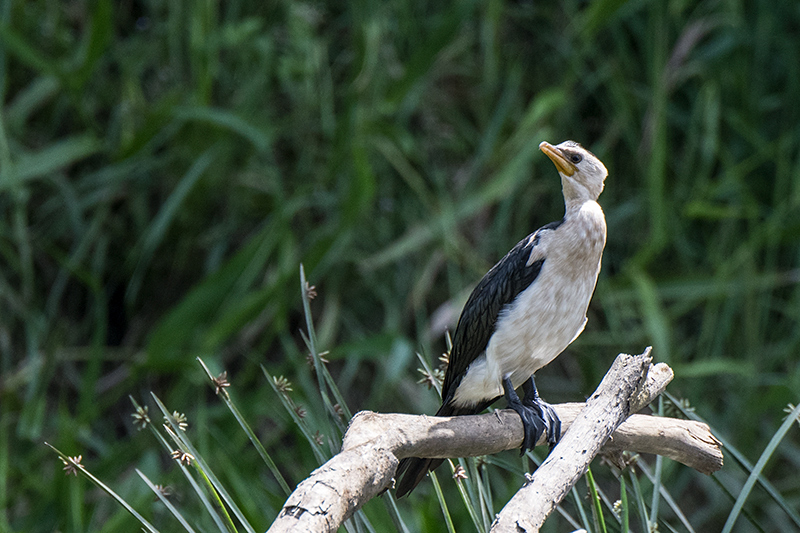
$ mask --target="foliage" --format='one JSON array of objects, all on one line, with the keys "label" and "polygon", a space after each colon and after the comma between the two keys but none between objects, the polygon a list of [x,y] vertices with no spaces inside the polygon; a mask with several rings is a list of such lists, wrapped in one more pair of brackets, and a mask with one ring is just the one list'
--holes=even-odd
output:
[{"label": "foliage", "polygon": [[[475,281],[527,232],[562,215],[559,184],[551,164],[536,148],[541,140],[583,142],[611,171],[601,200],[610,225],[604,267],[583,336],[540,376],[540,390],[552,402],[578,400],[593,389],[618,351],[635,352],[652,343],[655,357],[674,366],[673,394],[687,399],[729,446],[726,468],[711,479],[665,461],[647,478],[648,462],[620,475],[627,497],[607,497],[606,507],[605,527],[620,528],[606,508],[619,498],[633,530],[655,509],[662,530],[685,528],[680,513],[697,531],[721,530],[744,486],[745,498],[734,531],[784,531],[799,527],[787,510],[800,507],[800,450],[795,427],[778,434],[787,403],[799,404],[800,368],[800,10],[794,1],[335,2],[9,0],[0,4],[0,531],[119,531],[137,522],[116,503],[76,476],[64,476],[45,440],[83,464],[156,527],[170,528],[174,519],[135,473],[177,490],[186,479],[153,441],[135,431],[128,396],[150,402],[150,390],[169,407],[187,412],[194,445],[227,489],[245,521],[264,531],[286,497],[284,485],[293,486],[335,448],[344,420],[337,422],[332,409],[433,412],[439,399],[416,382],[416,352],[431,363],[445,350],[444,336]],[[408,501],[396,503],[410,531],[442,530],[439,487],[457,531],[473,529],[493,514],[523,480],[530,456],[521,462],[508,454],[462,464],[474,484],[459,490],[443,467],[436,488],[426,481]],[[215,375],[227,370],[238,416],[204,384],[205,373],[195,361],[200,356]],[[260,368],[291,381],[290,399],[305,414],[301,426],[286,410]],[[551,520],[554,531],[578,517],[579,525],[592,528],[595,498],[567,503],[569,517]],[[359,527],[392,528],[394,501],[366,508]],[[199,529],[214,527],[199,502],[179,492],[174,499]],[[593,468],[594,482],[601,494],[620,494],[620,484],[605,466]],[[298,292],[300,263],[318,295],[305,313]]]}]

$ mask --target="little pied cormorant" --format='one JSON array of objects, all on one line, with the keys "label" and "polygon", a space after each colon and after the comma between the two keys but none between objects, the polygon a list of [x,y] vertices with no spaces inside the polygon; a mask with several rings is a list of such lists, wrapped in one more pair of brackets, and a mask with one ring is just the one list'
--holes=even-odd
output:
[{"label": "little pied cormorant", "polygon": [[[573,141],[566,141],[556,146],[543,141],[539,147],[554,163],[560,175],[566,210],[562,220],[545,225],[521,241],[482,278],[464,306],[456,328],[442,391],[443,403],[436,416],[476,415],[504,395],[509,407],[520,415],[524,429],[522,452],[533,447],[544,433],[551,449],[561,436],[561,424],[553,408],[539,397],[534,381],[534,373],[557,357],[585,329],[587,309],[595,288],[606,238],[606,221],[597,200],[603,189],[607,171],[602,162],[590,152]],[[443,459],[405,458],[398,465],[396,493],[399,498],[414,489],[428,472],[441,464]],[[524,394],[521,400],[515,391],[521,384]]]}]

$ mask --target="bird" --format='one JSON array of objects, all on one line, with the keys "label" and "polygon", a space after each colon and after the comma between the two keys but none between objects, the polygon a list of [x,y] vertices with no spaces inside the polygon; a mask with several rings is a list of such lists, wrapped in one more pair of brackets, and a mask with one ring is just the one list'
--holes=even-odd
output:
[{"label": "bird", "polygon": [[[539,396],[533,374],[557,357],[582,333],[587,321],[587,312],[600,271],[607,230],[604,214],[597,200],[603,190],[608,171],[600,159],[575,141],[565,141],[555,146],[543,141],[538,147],[554,164],[560,176],[566,211],[562,219],[545,225],[523,239],[483,276],[468,298],[456,326],[442,388],[442,404],[435,416],[454,416],[478,414],[502,396],[521,419],[524,431],[521,454],[534,447],[541,436],[545,435],[551,451],[561,437],[561,423],[554,409]],[[412,491],[428,473],[443,463],[443,459],[411,457],[400,461],[395,477],[397,498]],[[519,398],[516,389],[522,385],[523,399]]]}]

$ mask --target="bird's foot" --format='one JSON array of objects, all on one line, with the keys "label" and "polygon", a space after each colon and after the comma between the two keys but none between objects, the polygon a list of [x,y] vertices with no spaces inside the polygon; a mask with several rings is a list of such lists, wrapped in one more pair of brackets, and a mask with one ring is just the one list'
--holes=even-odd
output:
[{"label": "bird's foot", "polygon": [[551,452],[560,439],[561,431],[561,422],[553,407],[539,398],[533,401],[523,397],[522,404],[529,409],[534,411],[542,422],[546,432],[546,441]]},{"label": "bird's foot", "polygon": [[508,402],[508,407],[518,413],[523,424],[524,436],[520,456],[530,449],[533,449],[542,435],[546,435],[547,441],[551,449],[555,446],[560,435],[560,420],[551,406],[539,398],[538,394],[530,395],[526,381],[524,399],[520,400],[513,388],[509,378],[505,378],[503,382],[506,398]]},{"label": "bird's foot", "polygon": [[522,421],[524,433],[523,441],[520,450],[520,455],[522,455],[528,450],[533,449],[541,436],[549,431],[547,420],[541,414],[540,410],[525,405],[518,401],[516,402],[509,402],[508,407],[516,411],[519,415]]},{"label": "bird's foot", "polygon": [[538,412],[547,429],[546,438],[550,451],[554,448],[560,439],[561,433],[561,421],[554,409],[550,404],[541,399],[536,388],[533,375],[523,385],[524,397],[523,395],[522,404]]}]

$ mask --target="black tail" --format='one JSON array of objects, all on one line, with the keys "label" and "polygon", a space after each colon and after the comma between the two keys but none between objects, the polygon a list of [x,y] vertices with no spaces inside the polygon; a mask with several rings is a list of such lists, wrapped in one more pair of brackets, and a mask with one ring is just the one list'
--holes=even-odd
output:
[{"label": "black tail", "polygon": [[395,478],[399,480],[396,486],[396,497],[399,498],[409,493],[419,484],[429,471],[433,470],[443,463],[444,459],[414,458],[406,458],[400,461]]},{"label": "black tail", "polygon": [[[409,493],[419,484],[429,471],[432,471],[443,463],[445,459],[435,459],[410,457],[400,461],[395,477],[397,481],[396,486],[396,496],[399,498]],[[489,403],[471,408],[457,408],[450,405],[444,405],[437,411],[436,416],[451,416],[470,415],[478,413],[487,407]]]}]

